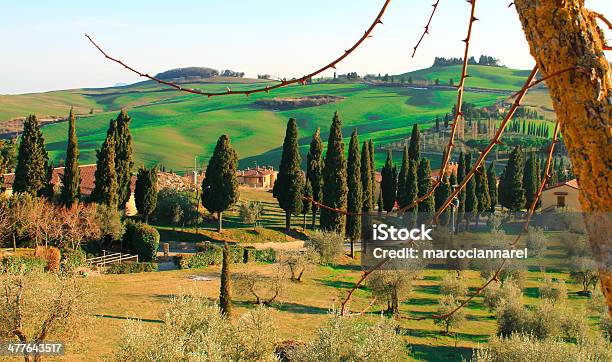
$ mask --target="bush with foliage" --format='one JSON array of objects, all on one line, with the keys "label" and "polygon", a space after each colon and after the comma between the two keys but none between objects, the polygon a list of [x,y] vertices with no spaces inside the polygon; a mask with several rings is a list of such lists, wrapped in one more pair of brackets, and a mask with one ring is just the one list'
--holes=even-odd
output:
[{"label": "bush with foliage", "polygon": [[526,244],[529,254],[534,257],[538,257],[543,255],[546,250],[546,246],[547,240],[546,236],[544,233],[542,228],[536,228],[530,227],[527,232],[526,239]]},{"label": "bush with foliage", "polygon": [[488,287],[484,289],[483,304],[488,307],[491,311],[495,310],[506,301],[516,301],[520,302],[523,294],[522,291],[512,279],[508,279],[502,284],[497,282],[491,283]]},{"label": "bush with foliage", "polygon": [[241,219],[243,223],[251,225],[256,229],[259,221],[264,213],[264,207],[262,202],[258,201],[246,201],[239,204],[239,214]]},{"label": "bush with foliage", "polygon": [[233,283],[232,281],[233,290],[239,295],[245,297],[253,297],[256,304],[270,305],[279,297],[284,290],[286,285],[286,277],[283,268],[278,264],[274,269],[272,275],[264,275],[253,272],[243,272],[233,273],[232,275]]},{"label": "bush with foliage", "polygon": [[468,289],[466,284],[464,278],[453,273],[454,274],[446,274],[443,278],[440,285],[440,293],[444,295],[449,295],[456,299],[460,299],[464,297],[467,293]]},{"label": "bush with foliage", "polygon": [[316,230],[317,231],[312,232],[309,239],[305,244],[305,246],[313,248],[319,255],[319,262],[324,265],[334,263],[343,253],[344,237],[337,232]]},{"label": "bush with foliage", "polygon": [[570,275],[574,281],[582,286],[581,294],[590,294],[590,289],[595,287],[597,285],[598,277],[598,267],[596,261],[590,258],[586,257],[574,257],[570,259]]},{"label": "bush with foliage", "polygon": [[124,225],[121,221],[121,215],[117,208],[101,204],[96,206],[96,221],[99,226],[101,237],[107,241],[121,240],[125,231]]},{"label": "bush with foliage", "polygon": [[69,272],[73,271],[79,268],[87,266],[86,259],[86,253],[81,249],[72,250],[74,249],[68,249],[63,251],[62,255],[61,266],[62,271]]},{"label": "bush with foliage", "polygon": [[126,229],[124,237],[124,244],[139,255],[139,261],[151,261],[156,258],[159,245],[160,236],[158,231],[153,227],[144,223],[128,220],[125,224]]},{"label": "bush with foliage", "polygon": [[422,269],[422,262],[417,259],[391,260],[386,267],[374,270],[367,280],[367,285],[377,299],[377,303],[387,305],[386,314],[398,315],[400,303],[408,298],[413,289],[413,283],[418,277]]},{"label": "bush with foliage", "polygon": [[46,265],[46,270],[53,272],[59,272],[60,268],[61,257],[61,253],[59,249],[54,247],[49,247],[37,246],[34,250],[34,256],[44,261]]},{"label": "bush with foliage", "polygon": [[242,315],[236,325],[221,314],[218,306],[210,303],[205,297],[182,294],[172,298],[160,317],[162,321],[158,329],[145,328],[139,321],[128,321],[122,333],[119,346],[113,356],[115,360],[151,362],[158,361],[190,361],[194,360],[211,361],[277,361],[274,351],[278,338],[278,333],[272,322],[271,313],[267,308],[260,306]]},{"label": "bush with foliage", "polygon": [[539,291],[540,297],[545,299],[549,299],[553,301],[560,302],[567,300],[567,288],[564,280],[557,280],[553,281],[549,276],[545,276],[544,284],[539,287]]},{"label": "bush with foliage", "polygon": [[[448,334],[451,328],[455,328],[461,325],[465,320],[465,312],[463,308],[460,308],[445,318],[435,319],[434,324],[443,326],[445,333]],[[456,300],[452,295],[445,295],[440,299],[436,314],[441,316],[446,315],[450,313],[454,310],[460,305],[460,301]]]},{"label": "bush with foliage", "polygon": [[44,271],[47,264],[45,260],[39,258],[24,256],[6,256],[0,259],[0,273],[5,273],[21,271],[26,272],[36,271],[40,272]]},{"label": "bush with foliage", "polygon": [[127,262],[119,263],[112,264],[106,271],[107,274],[125,274],[147,272],[153,272],[158,270],[158,266],[156,263],[146,262],[131,262]]},{"label": "bush with foliage", "polygon": [[294,281],[300,282],[305,272],[307,272],[313,268],[317,258],[317,254],[313,248],[308,247],[303,250],[289,250],[280,252],[279,262],[288,272],[291,280]]},{"label": "bush with foliage", "polygon": [[532,335],[516,333],[508,338],[493,337],[484,348],[475,350],[471,361],[478,362],[504,362],[527,361],[542,361],[544,357],[547,362],[588,361],[605,361],[612,360],[612,350],[607,342],[600,337],[594,337],[581,340],[576,344],[566,343],[559,339],[552,338],[541,340]]},{"label": "bush with foliage", "polygon": [[319,328],[314,340],[304,345],[298,346],[289,351],[288,361],[320,361],[331,362],[354,361],[372,362],[385,361],[397,361],[404,360],[409,351],[404,340],[396,331],[396,326],[386,318],[379,319],[377,323],[373,325],[359,318],[353,318],[333,314],[324,325]]},{"label": "bush with foliage", "polygon": [[192,225],[199,222],[200,215],[197,209],[197,205],[194,201],[190,199],[189,195],[184,192],[171,188],[162,188],[158,193],[157,206],[152,215],[152,220],[158,224],[178,226]]}]

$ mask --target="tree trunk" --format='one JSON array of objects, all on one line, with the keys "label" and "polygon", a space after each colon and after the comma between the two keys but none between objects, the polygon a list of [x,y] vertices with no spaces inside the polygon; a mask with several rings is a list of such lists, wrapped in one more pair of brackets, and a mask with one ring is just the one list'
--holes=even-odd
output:
[{"label": "tree trunk", "polygon": [[218,212],[218,230],[216,231],[221,232],[222,230],[222,212]]},{"label": "tree trunk", "polygon": [[305,233],[306,229],[306,215],[308,214],[304,213],[303,216],[303,230]]},{"label": "tree trunk", "polygon": [[317,212],[315,209],[312,214],[312,229],[314,230],[316,226],[316,220]]},{"label": "tree trunk", "polygon": [[350,242],[350,257],[353,258],[354,258],[354,241],[351,237]]},{"label": "tree trunk", "polygon": [[291,225],[291,212],[287,211],[285,216],[286,222],[285,229],[288,233],[290,231]]},{"label": "tree trunk", "polygon": [[610,92],[612,81],[610,66],[603,52],[604,39],[594,17],[584,6],[584,0],[515,0],[514,2],[533,56],[543,76],[554,74],[568,68],[578,67],[550,78],[546,82],[580,188],[580,200],[591,247],[595,258],[602,263],[599,270],[602,288],[610,315],[612,315],[612,272],[606,267],[612,254],[612,240],[609,236],[610,220],[608,214],[612,209],[612,185],[609,181],[612,177],[612,128],[610,122],[612,111],[612,100]]},{"label": "tree trunk", "polygon": [[231,301],[230,278],[230,262],[229,247],[226,241],[223,248],[223,252],[222,267],[220,281],[220,296],[219,300],[221,312],[227,317],[230,317],[231,313]]}]

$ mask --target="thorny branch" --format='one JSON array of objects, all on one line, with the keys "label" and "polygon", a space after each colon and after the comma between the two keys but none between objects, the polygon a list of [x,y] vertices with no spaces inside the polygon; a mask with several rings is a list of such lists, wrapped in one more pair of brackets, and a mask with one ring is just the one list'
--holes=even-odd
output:
[{"label": "thorny branch", "polygon": [[[464,55],[461,76],[458,86],[456,109],[454,119],[451,125],[449,140],[443,159],[439,175],[443,175],[446,171],[447,166],[450,160],[453,143],[456,131],[456,127],[459,117],[463,114],[461,112],[463,96],[465,80],[468,76],[467,72],[469,45],[471,37],[473,24],[478,19],[474,16],[475,12],[475,6],[476,0],[469,0],[471,6],[470,17],[466,38],[463,41],[465,45]],[[360,278],[348,292],[346,297],[341,304],[340,314],[345,315],[347,306],[353,294],[361,285],[373,271],[378,269],[385,265],[390,260],[386,258],[380,261],[375,265],[364,272]],[[441,176],[432,186],[426,194],[419,198],[409,205],[397,211],[402,212],[415,206],[432,195],[436,188],[441,182]]]},{"label": "thorny branch", "polygon": [[[502,135],[508,122],[511,120],[515,112],[534,79],[538,69],[536,65],[531,72],[525,84],[522,88],[506,115],[502,121],[498,130],[493,138],[487,146],[481,153],[470,170],[459,184],[442,205],[433,218],[435,224],[440,216],[452,202],[455,197],[462,191],[484,161],[486,157],[496,144],[500,144]],[[443,175],[442,171],[439,175]]]},{"label": "thorny branch", "polygon": [[425,24],[424,30],[416,45],[413,48],[413,52],[411,57],[414,58],[414,57],[419,46],[424,38],[426,34],[429,34],[429,28],[432,20],[434,16],[440,1],[441,0],[437,0],[432,6],[433,8],[429,18],[426,25]]},{"label": "thorny branch", "polygon": [[247,96],[254,93],[266,92],[293,84],[300,84],[305,85],[307,81],[329,69],[336,69],[336,65],[345,59],[359,47],[366,39],[370,38],[373,31],[377,25],[382,24],[382,17],[386,11],[391,0],[385,0],[385,1],[377,16],[362,36],[350,48],[346,50],[338,57],[326,65],[302,77],[289,80],[282,80],[277,84],[249,90],[232,90],[228,87],[226,91],[222,92],[206,92],[201,90],[189,88],[185,88],[175,83],[166,81],[142,72],[126,64],[122,61],[109,55],[87,34],[84,34],[87,38],[100,52],[106,58],[114,62],[119,64],[130,71],[142,77],[147,78],[160,84],[166,85],[180,91],[194,94],[203,95],[208,97],[238,94],[243,94]]},{"label": "thorny branch", "polygon": [[[453,121],[452,120],[448,144],[446,148],[440,169],[440,175],[444,175],[450,161],[457,127],[460,117],[462,117],[462,106],[465,83],[465,79],[469,77],[467,71],[469,48],[473,25],[474,22],[478,20],[475,16],[475,4],[476,0],[470,0],[469,2],[471,6],[470,18],[466,38],[462,40],[465,44],[464,53],[461,76],[458,86],[457,94],[456,109]],[[442,183],[442,177],[440,176],[434,183],[431,188],[427,193],[420,197],[410,204],[397,211],[399,212],[403,212],[412,208],[432,196],[435,190]]]},{"label": "thorny branch", "polygon": [[[508,244],[509,247],[514,248],[528,228],[538,202],[545,187],[548,181],[551,176],[550,171],[555,146],[558,141],[559,127],[559,123],[558,120],[555,124],[553,135],[553,139],[549,148],[548,158],[546,162],[544,176],[533,201],[530,207],[525,221],[522,228],[519,232],[514,241]],[[481,294],[483,290],[493,282],[497,282],[499,279],[499,275],[503,269],[508,259],[503,259],[500,265],[490,279],[478,288],[477,287],[476,291],[463,301],[455,308],[449,312],[443,315],[433,315],[429,318],[438,319],[445,319],[451,316],[466,305],[477,296]],[[418,317],[414,318],[406,317],[407,319],[420,320],[427,318],[428,317]]]}]

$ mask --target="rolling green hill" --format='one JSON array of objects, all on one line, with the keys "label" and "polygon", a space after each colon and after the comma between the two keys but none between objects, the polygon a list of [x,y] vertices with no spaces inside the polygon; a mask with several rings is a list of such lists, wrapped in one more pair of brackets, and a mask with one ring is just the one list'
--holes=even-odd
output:
[{"label": "rolling green hill", "polygon": [[[182,170],[193,165],[195,156],[201,162],[207,162],[217,138],[224,133],[228,134],[237,149],[242,167],[251,166],[255,163],[277,165],[287,119],[293,117],[297,118],[303,155],[316,127],[321,127],[325,141],[333,113],[338,110],[344,124],[344,133],[348,137],[353,128],[357,129],[362,140],[371,137],[375,143],[387,143],[407,137],[413,124],[417,122],[427,129],[436,115],[450,112],[457,93],[449,88],[382,86],[358,83],[293,86],[276,90],[268,94],[256,94],[249,96],[205,97],[177,92],[150,82],[143,82],[128,86],[97,89],[82,89],[0,97],[0,121],[33,113],[41,115],[67,115],[70,106],[74,105],[78,113],[85,114],[94,108],[95,114],[81,116],[77,122],[82,164],[95,162],[95,151],[103,143],[109,119],[115,117],[121,107],[126,107],[133,118],[131,127],[135,143],[137,162],[149,165],[160,163],[175,170]],[[525,79],[527,72],[495,67],[471,66],[467,86],[500,90],[516,90]],[[329,95],[345,97],[340,101],[319,106],[286,110],[264,109],[253,102],[264,98],[313,96]],[[45,126],[43,130],[51,156],[56,161],[64,157],[67,129],[64,122]],[[408,74],[415,79],[457,78],[460,70],[458,65],[420,70]],[[463,100],[481,106],[488,105],[505,98],[507,94],[479,89],[467,92]],[[188,86],[208,90],[224,90],[228,84],[221,82],[194,83]],[[258,83],[247,79],[244,84],[231,84],[232,89],[257,87]],[[383,154],[377,156],[377,160],[382,160]]]}]

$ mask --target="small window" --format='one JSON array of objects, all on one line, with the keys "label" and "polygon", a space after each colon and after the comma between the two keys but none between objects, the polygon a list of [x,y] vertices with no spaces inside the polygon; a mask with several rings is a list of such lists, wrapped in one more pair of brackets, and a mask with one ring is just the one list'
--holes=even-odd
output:
[{"label": "small window", "polygon": [[566,202],[565,195],[557,195],[557,207],[566,207]]}]

